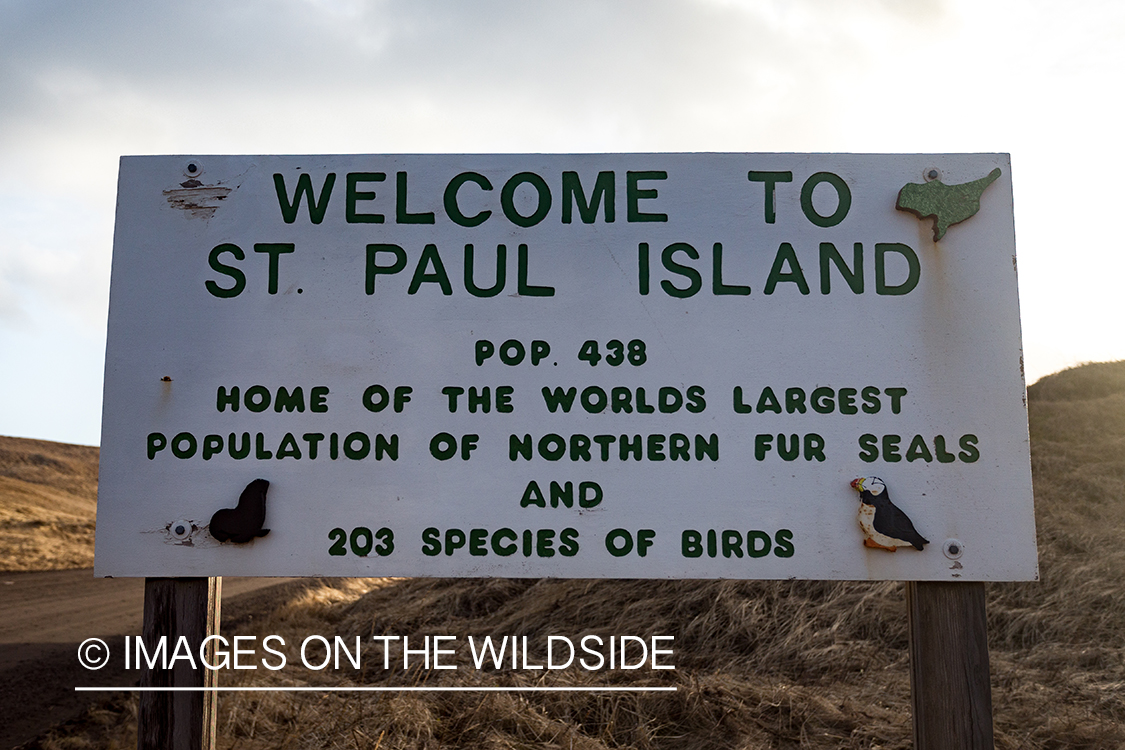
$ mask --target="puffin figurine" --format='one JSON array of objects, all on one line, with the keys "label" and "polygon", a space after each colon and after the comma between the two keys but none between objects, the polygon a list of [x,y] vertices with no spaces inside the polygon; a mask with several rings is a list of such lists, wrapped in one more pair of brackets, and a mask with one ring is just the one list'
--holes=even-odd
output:
[{"label": "puffin figurine", "polygon": [[911,546],[918,550],[923,550],[923,546],[930,542],[917,532],[908,516],[890,501],[885,483],[877,477],[861,477],[851,481],[851,487],[859,492],[861,501],[858,516],[859,525],[864,535],[864,546],[894,552],[897,548]]}]

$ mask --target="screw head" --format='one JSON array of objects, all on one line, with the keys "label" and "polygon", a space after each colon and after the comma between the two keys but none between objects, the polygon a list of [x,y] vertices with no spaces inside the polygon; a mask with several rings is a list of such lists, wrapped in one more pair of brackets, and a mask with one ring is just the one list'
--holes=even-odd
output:
[{"label": "screw head", "polygon": [[943,545],[943,553],[948,559],[955,560],[961,558],[964,553],[964,545],[960,540],[952,538],[946,540]]},{"label": "screw head", "polygon": [[199,160],[192,159],[187,162],[183,171],[184,175],[190,178],[195,178],[201,175],[203,171],[202,165]]},{"label": "screw head", "polygon": [[927,182],[935,181],[940,179],[942,175],[940,171],[936,168],[931,167],[925,170],[924,177]]},{"label": "screw head", "polygon": [[191,522],[184,520],[177,520],[170,524],[168,530],[174,538],[181,541],[189,538],[193,530],[193,526]]}]

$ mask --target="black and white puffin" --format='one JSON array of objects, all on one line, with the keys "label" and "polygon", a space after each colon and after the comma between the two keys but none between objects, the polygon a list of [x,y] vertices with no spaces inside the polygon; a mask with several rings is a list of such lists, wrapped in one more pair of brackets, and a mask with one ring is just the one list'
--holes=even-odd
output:
[{"label": "black and white puffin", "polygon": [[858,516],[859,524],[864,535],[864,546],[895,552],[897,548],[911,546],[918,550],[923,550],[923,545],[930,543],[917,532],[908,516],[890,501],[885,483],[877,477],[861,477],[851,481],[851,487],[859,492],[861,501]]}]

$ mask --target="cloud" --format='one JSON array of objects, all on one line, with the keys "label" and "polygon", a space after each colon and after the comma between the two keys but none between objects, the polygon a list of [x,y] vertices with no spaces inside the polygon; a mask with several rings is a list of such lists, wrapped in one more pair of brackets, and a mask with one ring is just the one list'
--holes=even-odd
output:
[{"label": "cloud", "polygon": [[85,207],[79,202],[59,198],[52,200],[9,195],[0,198],[0,292],[0,324],[24,328],[35,323],[27,311],[41,305],[49,307],[77,328],[97,337],[104,335],[108,292],[109,268],[108,237],[111,233],[109,217]]},{"label": "cloud", "polygon": [[326,0],[286,0],[279,2],[157,4],[130,0],[98,4],[19,2],[0,39],[0,136],[43,142],[77,131],[84,148],[117,146],[122,152],[165,151],[193,143],[216,150],[325,150],[321,146],[354,150],[402,150],[563,148],[610,141],[662,149],[675,142],[709,149],[717,142],[787,142],[796,133],[825,132],[828,122],[792,116],[833,104],[871,61],[868,51],[888,35],[919,32],[930,15],[904,10],[902,3],[750,2],[602,2],[579,0],[564,4],[500,2],[333,2]]}]

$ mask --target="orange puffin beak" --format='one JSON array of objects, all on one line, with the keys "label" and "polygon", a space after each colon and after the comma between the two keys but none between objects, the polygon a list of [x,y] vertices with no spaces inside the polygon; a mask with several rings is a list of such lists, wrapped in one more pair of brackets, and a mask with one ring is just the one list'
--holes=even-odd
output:
[{"label": "orange puffin beak", "polygon": [[850,485],[852,488],[857,490],[862,491],[863,487],[862,486],[863,478],[857,478],[851,482]]}]

